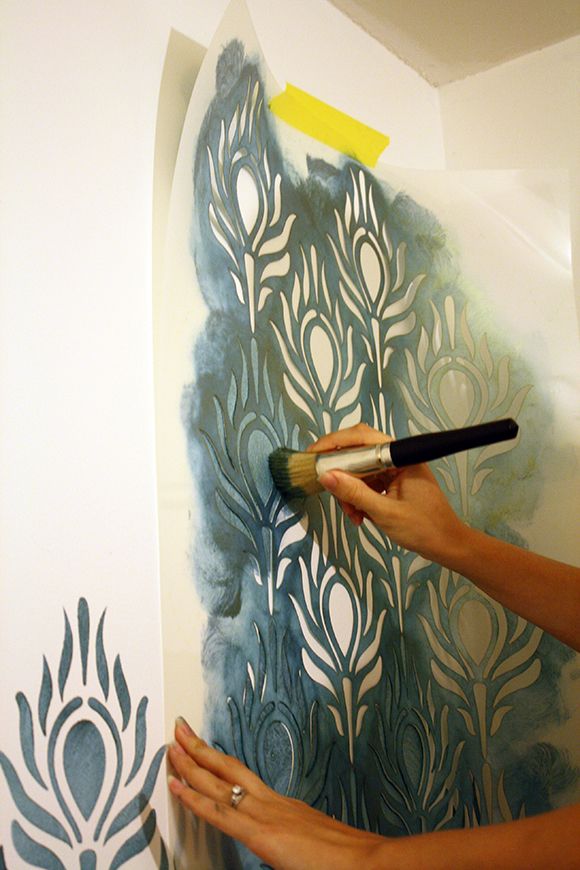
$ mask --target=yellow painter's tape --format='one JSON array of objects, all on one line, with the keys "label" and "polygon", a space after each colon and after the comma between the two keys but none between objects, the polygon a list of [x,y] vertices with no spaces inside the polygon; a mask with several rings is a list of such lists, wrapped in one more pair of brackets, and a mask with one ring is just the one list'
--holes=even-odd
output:
[{"label": "yellow painter's tape", "polygon": [[302,132],[371,167],[375,166],[379,156],[389,143],[389,137],[362,123],[291,84],[287,84],[285,91],[270,100],[270,109],[276,116]]}]

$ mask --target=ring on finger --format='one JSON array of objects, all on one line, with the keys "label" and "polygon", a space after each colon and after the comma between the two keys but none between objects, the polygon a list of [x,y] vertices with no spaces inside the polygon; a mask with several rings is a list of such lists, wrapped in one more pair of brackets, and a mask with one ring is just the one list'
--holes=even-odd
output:
[{"label": "ring on finger", "polygon": [[235,810],[246,794],[246,790],[238,784],[234,784],[231,790],[230,804]]}]

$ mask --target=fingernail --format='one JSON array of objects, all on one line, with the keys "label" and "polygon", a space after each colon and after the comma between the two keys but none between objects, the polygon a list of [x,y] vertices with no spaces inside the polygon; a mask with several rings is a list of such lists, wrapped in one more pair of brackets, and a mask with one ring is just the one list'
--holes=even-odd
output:
[{"label": "fingernail", "polygon": [[182,716],[177,716],[175,723],[175,727],[180,728],[185,731],[188,736],[195,736],[193,731],[187,722]]},{"label": "fingernail", "polygon": [[177,742],[173,742],[170,747],[174,752],[180,755],[186,755],[185,751],[183,749]]},{"label": "fingernail", "polygon": [[336,488],[338,484],[338,480],[336,476],[333,472],[325,472],[319,479],[320,484],[328,491],[333,492]]},{"label": "fingernail", "polygon": [[167,779],[169,789],[172,793],[177,794],[182,790],[183,786],[179,779],[172,775],[173,774],[168,774]]}]

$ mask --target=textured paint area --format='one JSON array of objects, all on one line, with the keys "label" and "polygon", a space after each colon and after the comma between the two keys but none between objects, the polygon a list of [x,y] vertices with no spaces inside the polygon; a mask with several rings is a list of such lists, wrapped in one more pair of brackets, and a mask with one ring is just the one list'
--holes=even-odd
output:
[{"label": "textured paint area", "polygon": [[[192,573],[208,617],[203,653],[207,686],[206,733],[215,744],[242,759],[280,792],[299,797],[351,824],[390,835],[486,824],[549,808],[557,791],[571,787],[577,774],[560,748],[539,749],[536,732],[558,707],[560,670],[571,652],[478,591],[466,579],[394,545],[367,522],[355,529],[328,496],[285,504],[268,478],[266,455],[279,445],[302,450],[321,433],[363,421],[400,437],[512,416],[521,424],[519,440],[484,447],[432,463],[441,485],[461,517],[491,533],[527,545],[512,524],[533,514],[542,483],[536,460],[552,415],[544,389],[486,297],[486,287],[473,288],[462,275],[460,259],[439,217],[384,173],[380,178],[345,156],[312,156],[284,142],[284,128],[270,115],[260,60],[237,39],[220,43],[220,54],[212,58],[216,80],[194,138],[190,251],[208,316],[193,348],[192,382],[184,390],[181,411],[197,493],[197,535],[192,544]],[[260,866],[244,852],[242,866]]]},{"label": "textured paint area", "polygon": [[105,772],[106,756],[103,739],[95,725],[87,720],[81,720],[72,727],[65,739],[63,753],[66,779],[76,804],[85,820],[89,818],[94,809],[102,787]]}]

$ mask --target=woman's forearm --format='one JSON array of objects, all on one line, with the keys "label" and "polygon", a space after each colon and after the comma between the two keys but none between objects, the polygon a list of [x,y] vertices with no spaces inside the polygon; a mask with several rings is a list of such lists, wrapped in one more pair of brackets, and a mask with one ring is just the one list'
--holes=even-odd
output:
[{"label": "woman's forearm", "polygon": [[495,870],[546,870],[550,868],[573,870],[580,867],[580,804],[556,810],[526,819],[467,830],[445,831],[386,840],[375,849],[374,855],[367,865],[368,870],[385,870],[392,867],[401,870],[484,870],[491,868]]},{"label": "woman's forearm", "polygon": [[544,629],[575,649],[580,651],[580,569],[538,555],[471,528],[461,521],[451,508],[430,470],[425,466],[413,466],[404,470],[390,481],[386,481],[387,495],[380,495],[363,482],[343,472],[335,471],[321,476],[321,483],[338,498],[349,516],[358,525],[366,516],[398,544],[467,577],[492,598]]},{"label": "woman's forearm", "polygon": [[464,525],[460,534],[452,540],[443,542],[437,559],[440,563],[470,579],[483,591],[508,608],[542,628],[576,650],[580,650],[580,569],[555,561],[520,548]]}]

